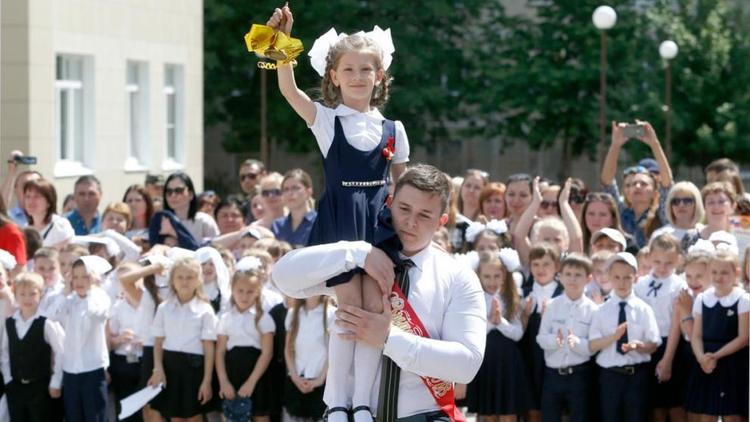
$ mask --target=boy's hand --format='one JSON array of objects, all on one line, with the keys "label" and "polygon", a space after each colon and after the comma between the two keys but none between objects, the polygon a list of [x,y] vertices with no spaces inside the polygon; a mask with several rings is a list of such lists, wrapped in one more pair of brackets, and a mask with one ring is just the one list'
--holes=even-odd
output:
[{"label": "boy's hand", "polygon": [[57,388],[49,388],[49,394],[51,398],[56,399],[61,397],[61,389]]},{"label": "boy's hand", "polygon": [[635,351],[643,347],[644,343],[640,341],[636,340],[630,342],[622,344],[622,352],[627,353],[631,351]]},{"label": "boy's hand", "polygon": [[392,286],[395,280],[394,264],[385,252],[378,248],[373,247],[365,260],[363,268],[368,275],[377,281],[383,294],[390,294]]},{"label": "boy's hand", "polygon": [[580,342],[580,338],[575,335],[572,331],[572,329],[568,329],[567,342],[570,349],[572,349],[576,347]]},{"label": "boy's hand", "polygon": [[527,318],[533,313],[534,307],[534,302],[533,298],[530,296],[526,299],[524,309],[524,314]]},{"label": "boy's hand", "polygon": [[558,329],[556,337],[556,341],[558,348],[563,348],[564,346],[564,337],[561,329]]}]

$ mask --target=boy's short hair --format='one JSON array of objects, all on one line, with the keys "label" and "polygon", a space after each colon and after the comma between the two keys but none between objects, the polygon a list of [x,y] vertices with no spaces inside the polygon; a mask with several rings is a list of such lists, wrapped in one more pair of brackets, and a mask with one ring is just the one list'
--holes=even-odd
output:
[{"label": "boy's short hair", "polygon": [[593,264],[591,259],[584,255],[579,253],[570,253],[561,261],[561,271],[566,267],[570,267],[582,269],[584,270],[587,276],[592,274],[593,270]]},{"label": "boy's short hair", "polygon": [[37,289],[41,292],[44,287],[44,282],[43,278],[40,274],[31,272],[23,272],[15,277],[14,282],[14,291],[17,291],[24,287],[29,287]]},{"label": "boy's short hair", "polygon": [[666,252],[671,252],[673,251],[679,254],[681,250],[680,242],[670,233],[664,233],[655,237],[649,242],[649,248],[651,253],[655,250],[658,250]]},{"label": "boy's short hair", "polygon": [[450,198],[451,186],[443,172],[433,166],[425,164],[416,164],[401,175],[395,186],[394,193],[394,197],[403,186],[409,185],[421,191],[439,196],[441,205],[441,214],[447,211]]},{"label": "boy's short hair", "polygon": [[59,253],[57,249],[49,247],[42,247],[35,252],[33,256],[34,259],[41,258],[46,258],[51,260],[57,262],[59,258]]},{"label": "boy's short hair", "polygon": [[84,256],[89,254],[89,250],[81,245],[72,243],[68,243],[61,249],[61,253],[70,253],[76,255],[79,257]]},{"label": "boy's short hair", "polygon": [[560,257],[561,252],[557,246],[553,244],[544,242],[535,245],[530,249],[529,254],[529,263],[533,262],[532,261],[544,258],[545,256],[549,256],[555,263],[559,263]]}]

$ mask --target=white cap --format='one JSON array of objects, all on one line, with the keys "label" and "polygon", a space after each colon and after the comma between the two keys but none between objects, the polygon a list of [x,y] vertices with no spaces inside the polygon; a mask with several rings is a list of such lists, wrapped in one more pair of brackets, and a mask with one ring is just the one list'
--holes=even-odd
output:
[{"label": "white cap", "polygon": [[80,257],[80,259],[84,264],[84,265],[88,274],[93,275],[100,276],[111,270],[112,268],[111,264],[106,260],[98,256],[92,255]]},{"label": "white cap", "polygon": [[708,240],[713,243],[725,243],[737,249],[737,240],[735,236],[730,233],[726,231],[717,231],[710,235]]},{"label": "white cap", "polygon": [[638,270],[638,266],[636,258],[631,254],[627,252],[619,252],[613,255],[607,260],[606,264],[607,272],[613,264],[617,262],[621,262],[626,264],[630,266],[637,272]]},{"label": "white cap", "polygon": [[626,240],[623,234],[619,230],[607,227],[606,227],[599,230],[592,235],[591,241],[592,245],[594,243],[603,236],[606,236],[620,245],[623,251],[626,249],[627,245]]},{"label": "white cap", "polygon": [[0,249],[0,263],[7,271],[11,271],[17,266],[17,262],[15,256],[11,254],[6,250]]}]

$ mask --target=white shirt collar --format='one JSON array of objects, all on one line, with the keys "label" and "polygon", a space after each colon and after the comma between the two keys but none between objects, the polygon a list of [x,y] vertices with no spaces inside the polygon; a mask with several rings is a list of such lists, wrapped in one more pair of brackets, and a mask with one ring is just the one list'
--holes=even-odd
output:
[{"label": "white shirt collar", "polygon": [[334,110],[335,115],[340,117],[347,116],[357,114],[362,114],[373,119],[381,121],[385,119],[383,115],[379,111],[377,108],[372,107],[369,112],[365,113],[360,112],[343,104],[339,104]]},{"label": "white shirt collar", "polygon": [[710,287],[703,292],[703,297],[702,301],[707,307],[712,308],[716,305],[717,302],[720,302],[723,307],[727,307],[731,306],[745,293],[743,289],[739,286],[735,286],[730,293],[726,295],[719,298],[716,294],[714,287]]},{"label": "white shirt collar", "polygon": [[255,305],[253,304],[246,310],[244,312],[239,310],[236,305],[232,305],[231,310],[231,312],[237,315],[241,315],[248,314],[254,315],[256,314]]},{"label": "white shirt collar", "polygon": [[554,279],[548,283],[549,284],[544,285],[534,282],[532,289],[534,292],[541,293],[545,293],[550,296],[552,296],[557,287],[557,283]]},{"label": "white shirt collar", "polygon": [[634,291],[632,288],[629,295],[625,298],[622,298],[612,289],[609,301],[611,301],[617,304],[621,302],[625,302],[630,303],[632,299],[636,298],[635,297]]},{"label": "white shirt collar", "polygon": [[191,311],[199,312],[200,308],[200,304],[203,300],[197,297],[193,297],[190,301],[185,304],[181,303],[177,295],[172,295],[169,300],[173,308],[174,309],[178,309],[181,307],[185,306],[189,307]]},{"label": "white shirt collar", "polygon": [[561,295],[564,299],[565,303],[574,305],[576,306],[581,304],[585,296],[583,293],[578,299],[574,300],[571,299],[568,295],[563,292],[563,294]]},{"label": "white shirt collar", "polygon": [[21,310],[17,309],[13,314],[13,318],[19,321],[27,323],[34,321],[37,318],[41,316],[39,308],[37,308],[37,310],[34,315],[33,315],[28,319],[24,320],[21,314]]}]

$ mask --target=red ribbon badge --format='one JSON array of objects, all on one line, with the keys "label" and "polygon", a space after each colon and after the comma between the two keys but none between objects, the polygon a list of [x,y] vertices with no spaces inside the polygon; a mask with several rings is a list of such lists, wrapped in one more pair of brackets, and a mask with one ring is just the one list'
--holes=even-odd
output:
[{"label": "red ribbon badge", "polygon": [[382,155],[388,160],[392,160],[393,157],[395,152],[395,140],[393,136],[389,136],[387,139],[387,143],[386,147],[382,150]]},{"label": "red ribbon badge", "polygon": [[[397,283],[394,283],[390,296],[390,300],[392,309],[392,321],[395,326],[404,331],[426,338],[430,338],[429,334],[419,318],[411,307]],[[466,422],[466,418],[455,405],[455,393],[453,383],[440,380],[436,378],[426,377],[420,377],[443,412],[450,418],[452,422]]]}]

